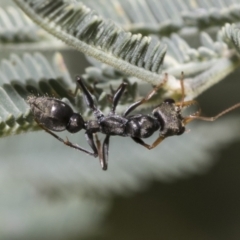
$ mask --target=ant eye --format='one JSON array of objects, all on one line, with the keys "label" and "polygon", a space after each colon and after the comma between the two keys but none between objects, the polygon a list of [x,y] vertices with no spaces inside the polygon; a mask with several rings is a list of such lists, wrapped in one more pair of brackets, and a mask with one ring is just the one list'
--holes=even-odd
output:
[{"label": "ant eye", "polygon": [[185,131],[185,127],[182,127],[177,134],[178,135],[182,135]]},{"label": "ant eye", "polygon": [[164,103],[171,104],[175,103],[175,101],[173,99],[169,98],[170,99],[166,99],[165,98]]}]

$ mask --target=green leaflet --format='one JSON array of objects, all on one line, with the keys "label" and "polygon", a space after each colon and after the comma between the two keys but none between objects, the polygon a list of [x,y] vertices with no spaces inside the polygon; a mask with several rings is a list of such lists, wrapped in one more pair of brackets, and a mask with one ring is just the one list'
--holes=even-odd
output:
[{"label": "green leaflet", "polygon": [[46,30],[61,39],[69,45],[74,47],[82,52],[114,67],[119,70],[142,79],[151,83],[159,82],[159,77],[158,75],[161,71],[161,67],[166,51],[166,45],[156,40],[156,39],[138,34],[134,34],[125,31],[110,20],[105,20],[96,13],[81,3],[77,3],[74,1],[63,1],[59,0],[55,1],[49,1],[45,0],[37,1],[18,1],[14,1],[36,22]]}]

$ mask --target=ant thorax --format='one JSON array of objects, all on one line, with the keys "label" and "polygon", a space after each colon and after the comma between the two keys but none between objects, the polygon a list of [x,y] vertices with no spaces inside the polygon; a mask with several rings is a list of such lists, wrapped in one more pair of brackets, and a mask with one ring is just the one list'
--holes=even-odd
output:
[{"label": "ant thorax", "polygon": [[159,121],[161,125],[160,131],[160,135],[166,137],[176,135],[181,135],[185,130],[183,119],[184,119],[181,114],[181,108],[178,106],[176,106],[175,101],[171,99],[167,99],[156,108],[154,109],[152,113]]},{"label": "ant thorax", "polygon": [[100,128],[100,132],[102,132],[104,134],[113,135],[111,136],[117,135],[122,136],[126,136],[126,125],[128,121],[127,119],[123,117],[116,114],[112,115],[111,113],[109,116],[107,116],[104,118],[99,122]]},{"label": "ant thorax", "polygon": [[96,120],[90,120],[85,123],[85,128],[87,132],[91,133],[95,133],[100,131],[100,127],[98,121]]}]

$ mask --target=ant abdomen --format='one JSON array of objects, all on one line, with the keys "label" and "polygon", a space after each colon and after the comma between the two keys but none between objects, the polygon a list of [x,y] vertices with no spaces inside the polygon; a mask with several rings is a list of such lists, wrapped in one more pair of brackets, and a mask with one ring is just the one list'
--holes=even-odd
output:
[{"label": "ant abdomen", "polygon": [[80,131],[83,127],[84,129],[84,121],[81,116],[80,114],[74,113],[71,107],[65,103],[59,100],[53,98],[45,97],[38,97],[30,96],[27,101],[29,104],[32,112],[36,121],[50,130],[59,132],[60,131],[68,130],[69,132],[74,133]]}]

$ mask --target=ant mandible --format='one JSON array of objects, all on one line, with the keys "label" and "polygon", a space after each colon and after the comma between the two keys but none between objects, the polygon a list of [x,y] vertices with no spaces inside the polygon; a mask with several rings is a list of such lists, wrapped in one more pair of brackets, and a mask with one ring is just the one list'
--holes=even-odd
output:
[{"label": "ant mandible", "polygon": [[[108,157],[110,136],[116,136],[131,137],[137,143],[150,150],[154,148],[163,141],[166,137],[183,134],[185,131],[185,125],[196,119],[207,121],[214,121],[221,116],[228,112],[240,107],[240,103],[236,104],[213,117],[206,117],[200,116],[200,109],[192,115],[185,117],[182,116],[182,108],[198,104],[196,100],[184,101],[184,94],[183,73],[180,81],[181,85],[182,98],[180,102],[176,102],[172,99],[166,99],[157,107],[152,111],[152,115],[136,114],[128,116],[135,109],[149,100],[163,85],[167,80],[167,74],[165,74],[165,78],[163,82],[154,88],[142,99],[130,105],[122,115],[117,115],[115,111],[119,101],[126,87],[126,83],[122,83],[114,94],[112,101],[112,107],[108,115],[105,116],[96,106],[92,97],[84,82],[80,76],[76,76],[77,88],[80,87],[83,93],[87,105],[92,111],[95,117],[94,120],[85,121],[79,113],[75,113],[69,105],[57,99],[48,97],[40,97],[30,96],[27,100],[36,122],[38,123],[41,128],[66,145],[88,154],[94,157],[99,157],[100,163],[103,170],[107,170],[108,164]],[[71,143],[68,139],[64,140],[51,131],[57,132],[66,130],[73,134],[83,129],[85,130],[85,136],[88,143],[92,150],[92,152],[83,148],[76,144]],[[145,142],[141,139],[150,137],[155,131],[159,131],[159,135],[155,141],[150,145]],[[96,132],[100,132],[106,135],[102,146],[97,136]]]}]

